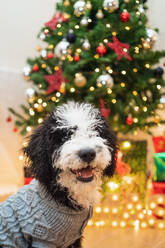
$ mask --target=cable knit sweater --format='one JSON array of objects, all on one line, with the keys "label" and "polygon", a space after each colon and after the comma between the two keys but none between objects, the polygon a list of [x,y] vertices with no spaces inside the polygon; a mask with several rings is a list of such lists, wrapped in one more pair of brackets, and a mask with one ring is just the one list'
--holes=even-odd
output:
[{"label": "cable knit sweater", "polygon": [[65,248],[72,244],[77,239],[81,237],[83,230],[92,214],[92,208],[88,209],[84,209],[79,211],[75,211],[65,206],[60,205],[48,195],[44,189],[45,188],[34,179],[30,184],[25,186],[16,194],[8,198],[5,202],[0,204],[0,245],[4,248],[26,248],[30,247],[37,248]]}]

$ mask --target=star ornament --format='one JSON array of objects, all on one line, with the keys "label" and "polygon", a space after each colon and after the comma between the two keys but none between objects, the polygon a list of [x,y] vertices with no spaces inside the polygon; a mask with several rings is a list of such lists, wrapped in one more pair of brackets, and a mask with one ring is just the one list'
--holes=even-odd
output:
[{"label": "star ornament", "polygon": [[113,38],[113,42],[114,43],[110,42],[107,44],[109,48],[110,48],[115,51],[116,54],[118,55],[117,60],[121,60],[122,57],[126,57],[128,60],[132,61],[132,59],[128,52],[128,51],[130,47],[130,45],[125,43],[121,43],[117,38],[117,37],[114,36]]},{"label": "star ornament", "polygon": [[62,14],[63,13],[58,13],[54,15],[51,20],[45,23],[45,26],[50,28],[51,30],[55,31],[56,29],[57,23],[61,22],[65,22],[66,20]]},{"label": "star ornament", "polygon": [[54,75],[48,75],[44,76],[45,79],[49,85],[47,90],[47,94],[50,94],[55,91],[59,91],[62,84],[63,83],[67,81],[63,78],[62,74],[62,70],[60,67],[59,70],[54,73]]}]

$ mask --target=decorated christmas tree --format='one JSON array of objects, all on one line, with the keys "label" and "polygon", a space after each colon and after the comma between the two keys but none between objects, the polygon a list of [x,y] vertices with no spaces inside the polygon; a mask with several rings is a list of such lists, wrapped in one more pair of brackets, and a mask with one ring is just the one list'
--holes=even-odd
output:
[{"label": "decorated christmas tree", "polygon": [[157,113],[158,108],[162,107],[160,100],[162,96],[161,89],[165,84],[165,82],[162,77],[163,69],[157,65],[159,59],[165,56],[165,51],[153,51],[154,44],[158,38],[157,30],[152,28],[147,25],[146,6],[144,0],[62,0],[57,4],[55,13],[51,20],[45,23],[39,34],[39,38],[45,43],[42,47],[38,46],[37,49],[39,53],[37,57],[32,59],[27,59],[27,65],[24,69],[24,76],[26,80],[33,82],[26,91],[27,97],[27,104],[21,106],[24,112],[23,116],[12,109],[9,110],[17,116],[16,124],[19,128],[21,133],[25,134],[33,129],[32,128],[42,122],[46,115],[58,105],[69,100],[82,101],[87,101],[99,107],[103,116],[108,120],[116,131],[124,133],[133,132],[140,129],[149,131],[150,127],[159,123],[164,122]]}]

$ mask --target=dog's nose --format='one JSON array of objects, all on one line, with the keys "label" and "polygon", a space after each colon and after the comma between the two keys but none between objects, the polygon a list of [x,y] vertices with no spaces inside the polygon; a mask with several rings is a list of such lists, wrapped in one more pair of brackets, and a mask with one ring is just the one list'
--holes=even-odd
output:
[{"label": "dog's nose", "polygon": [[78,155],[81,159],[82,160],[85,162],[89,163],[90,161],[91,163],[92,159],[93,161],[96,155],[96,152],[91,148],[86,148],[79,150]]}]

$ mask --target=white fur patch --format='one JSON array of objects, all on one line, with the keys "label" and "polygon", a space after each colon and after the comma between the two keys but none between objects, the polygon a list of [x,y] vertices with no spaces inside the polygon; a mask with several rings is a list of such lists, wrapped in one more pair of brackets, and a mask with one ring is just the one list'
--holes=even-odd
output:
[{"label": "white fur patch", "polygon": [[[105,140],[100,137],[98,132],[95,129],[99,124],[100,128],[102,124],[102,120],[98,118],[99,111],[89,104],[80,104],[72,102],[69,102],[69,104],[65,104],[57,108],[54,114],[57,121],[58,127],[62,128],[65,127],[69,128],[77,126],[77,128],[69,140],[64,143],[60,149],[60,152],[58,158],[53,153],[53,166],[62,169],[59,178],[59,183],[63,186],[68,188],[71,197],[84,207],[88,207],[100,199],[100,195],[99,191],[102,181],[101,179],[103,170],[108,166],[111,160],[111,153],[107,145]],[[77,180],[76,175],[71,172],[70,169],[75,170],[84,168],[89,165],[94,168],[94,177],[93,181],[87,183],[81,182]],[[78,155],[78,152],[87,148],[93,149],[96,153],[96,158],[88,164],[82,160]]]}]

